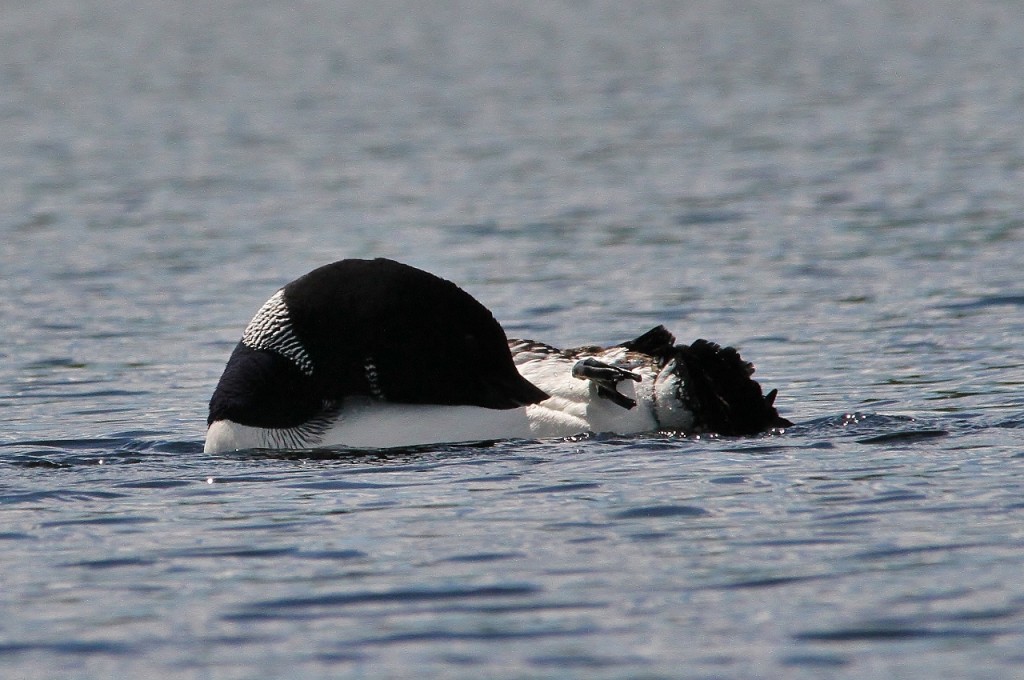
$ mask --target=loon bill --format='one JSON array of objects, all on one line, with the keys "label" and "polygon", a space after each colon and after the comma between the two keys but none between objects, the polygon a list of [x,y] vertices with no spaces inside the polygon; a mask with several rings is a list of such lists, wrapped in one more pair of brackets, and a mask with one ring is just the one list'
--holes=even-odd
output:
[{"label": "loon bill", "polygon": [[702,340],[679,346],[670,332],[660,325],[633,340],[611,347],[589,346],[563,350],[532,340],[509,339],[487,308],[451,282],[421,270],[387,259],[363,260],[348,259],[320,267],[281,288],[256,313],[230,357],[210,401],[205,452],[255,448],[290,449],[335,446],[384,448],[424,444],[518,438],[566,437],[587,432],[632,433],[662,431],[748,435],[792,424],[774,409],[775,389],[765,395],[751,376],[754,368],[733,349]]}]

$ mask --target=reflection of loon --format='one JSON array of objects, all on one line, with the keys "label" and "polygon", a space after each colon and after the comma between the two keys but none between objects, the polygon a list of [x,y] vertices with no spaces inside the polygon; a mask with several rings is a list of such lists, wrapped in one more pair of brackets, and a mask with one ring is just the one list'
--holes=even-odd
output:
[{"label": "reflection of loon", "polygon": [[570,436],[590,431],[625,433],[653,431],[700,432],[740,435],[791,425],[773,407],[775,390],[763,397],[759,384],[750,378],[753,368],[734,351],[700,339],[691,345],[674,345],[673,335],[660,325],[632,341],[608,348],[590,347],[560,350],[538,342],[508,339],[487,308],[453,284],[426,272],[389,260],[343,260],[317,269],[285,286],[267,301],[252,320],[232,354],[210,401],[206,452],[251,448],[306,448],[322,446],[388,447],[447,442]]}]

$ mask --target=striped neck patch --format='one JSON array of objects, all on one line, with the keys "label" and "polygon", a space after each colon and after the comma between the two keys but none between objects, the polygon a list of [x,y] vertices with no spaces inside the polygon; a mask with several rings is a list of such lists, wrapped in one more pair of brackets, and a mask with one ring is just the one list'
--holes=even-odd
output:
[{"label": "striped neck patch", "polygon": [[302,342],[295,336],[282,288],[263,305],[250,322],[243,333],[242,343],[251,349],[272,351],[291,361],[307,376],[312,376],[314,368],[312,361]]}]

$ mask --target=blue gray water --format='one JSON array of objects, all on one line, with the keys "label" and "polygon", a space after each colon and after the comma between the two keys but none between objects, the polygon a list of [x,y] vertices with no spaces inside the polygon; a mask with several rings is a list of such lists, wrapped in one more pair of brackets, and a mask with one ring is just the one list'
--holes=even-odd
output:
[{"label": "blue gray water", "polygon": [[[14,678],[458,677],[463,678],[1005,678],[1024,675],[1024,189],[1024,19],[1016,2],[659,2],[185,3],[43,0],[0,8],[0,676]],[[739,347],[796,426],[782,435],[747,439],[587,436],[570,441],[508,442],[388,452],[203,455],[206,399],[249,317],[277,287],[321,263],[364,256],[390,256],[453,279],[487,305],[512,334],[564,345],[624,341],[661,322],[686,342],[702,336]]]}]

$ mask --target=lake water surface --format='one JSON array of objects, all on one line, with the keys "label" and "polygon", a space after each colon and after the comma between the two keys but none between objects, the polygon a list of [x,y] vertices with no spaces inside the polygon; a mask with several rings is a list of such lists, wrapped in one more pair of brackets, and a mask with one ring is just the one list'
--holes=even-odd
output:
[{"label": "lake water surface", "polygon": [[[1016,2],[660,2],[186,3],[44,0],[0,9],[0,676],[15,678],[386,678],[1007,678],[1024,676],[1024,82],[1024,19]],[[586,435],[569,441],[517,441],[393,451],[202,454],[207,399],[246,322],[275,289],[311,268],[344,257],[390,256],[454,280],[493,310],[510,335],[565,345],[623,342],[662,322],[686,342],[702,337],[739,347],[795,428],[754,438]]]}]

